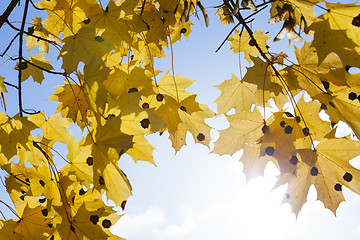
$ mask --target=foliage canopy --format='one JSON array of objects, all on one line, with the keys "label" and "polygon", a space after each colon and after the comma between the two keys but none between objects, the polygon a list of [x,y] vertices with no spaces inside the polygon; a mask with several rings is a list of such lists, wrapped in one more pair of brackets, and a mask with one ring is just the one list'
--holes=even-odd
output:
[{"label": "foliage canopy", "polygon": [[[221,131],[212,153],[232,155],[243,148],[241,159],[246,176],[250,179],[263,174],[266,163],[273,162],[280,172],[276,186],[288,184],[284,198],[297,216],[306,200],[309,187],[314,184],[320,201],[334,213],[344,198],[341,188],[345,186],[360,195],[360,172],[348,162],[360,154],[360,76],[356,69],[360,67],[360,7],[355,4],[330,3],[320,0],[274,0],[257,3],[250,0],[218,0],[217,13],[222,25],[233,24],[233,28],[224,42],[229,41],[233,53],[243,53],[250,66],[243,77],[233,76],[216,87],[223,93],[216,99],[217,113],[210,110],[207,105],[198,103],[196,94],[186,90],[194,81],[171,72],[163,72],[154,67],[154,59],[166,57],[165,48],[171,49],[174,43],[190,36],[192,23],[189,17],[202,15],[207,27],[209,23],[207,8],[198,0],[110,0],[106,7],[100,0],[42,0],[36,3],[31,0],[21,0],[23,12],[20,24],[8,21],[10,15],[20,0],[11,0],[0,19],[0,27],[10,27],[16,32],[1,56],[14,61],[14,71],[18,72],[18,80],[0,78],[0,89],[4,112],[8,88],[16,88],[18,99],[18,114],[11,116],[0,112],[0,168],[6,172],[5,186],[11,198],[14,209],[2,200],[15,214],[16,219],[1,220],[0,239],[121,239],[108,230],[121,216],[103,202],[102,195],[124,209],[132,188],[125,173],[117,166],[122,154],[129,154],[134,161],[144,160],[153,163],[152,148],[145,135],[168,131],[173,148],[178,151],[184,146],[187,132],[191,133],[197,143],[209,146],[211,128],[203,120],[224,114],[230,123],[230,128]],[[59,102],[55,114],[48,116],[43,112],[24,110],[22,103],[22,82],[30,79],[41,84],[53,75],[61,75],[65,82],[47,99]],[[283,22],[283,26],[274,39],[261,29],[253,31],[250,24],[257,15],[270,10],[269,23]],[[286,37],[291,41],[304,42],[301,48],[295,47],[296,59],[292,59],[282,52],[272,52],[271,44]],[[69,152],[61,164],[54,162],[54,143],[65,143]],[[336,137],[337,125],[342,120],[353,130],[353,136]],[[26,23],[29,9],[48,13],[44,20],[36,15],[27,28]],[[67,128],[75,124],[83,131],[83,137],[79,142]],[[51,51],[55,51],[62,65],[54,69],[55,64],[46,59]],[[11,56],[6,53],[18,42],[17,56]],[[30,56],[25,51],[25,42],[28,50],[38,49],[38,53]]]}]

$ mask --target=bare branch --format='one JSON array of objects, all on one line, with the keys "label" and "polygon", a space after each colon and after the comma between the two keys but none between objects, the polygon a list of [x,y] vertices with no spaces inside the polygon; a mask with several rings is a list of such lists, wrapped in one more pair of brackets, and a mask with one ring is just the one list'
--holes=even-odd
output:
[{"label": "bare branch", "polygon": [[0,29],[7,20],[8,22],[8,18],[10,14],[11,14],[13,10],[16,6],[19,1],[20,0],[12,0],[5,11],[4,12],[0,17]]}]

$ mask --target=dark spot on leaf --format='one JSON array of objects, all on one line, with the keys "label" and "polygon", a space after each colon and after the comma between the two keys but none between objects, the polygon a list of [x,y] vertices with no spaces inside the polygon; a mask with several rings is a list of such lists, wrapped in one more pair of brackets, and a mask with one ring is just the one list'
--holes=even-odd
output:
[{"label": "dark spot on leaf", "polygon": [[348,72],[351,67],[352,66],[346,65],[345,68],[346,71]]},{"label": "dark spot on leaf", "polygon": [[40,185],[43,187],[45,186],[45,182],[43,180],[39,180]]},{"label": "dark spot on leaf", "polygon": [[352,101],[356,99],[357,99],[357,94],[353,92],[350,92],[348,95],[349,100],[353,100]]},{"label": "dark spot on leaf", "polygon": [[29,178],[26,178],[25,181],[29,183],[30,183],[30,182]]},{"label": "dark spot on leaf", "polygon": [[138,92],[138,89],[136,88],[130,88],[128,91],[128,93],[131,93]]},{"label": "dark spot on leaf", "polygon": [[284,129],[286,134],[291,134],[293,129],[292,127],[288,125],[289,126],[284,127],[286,128]]},{"label": "dark spot on leaf", "polygon": [[70,225],[70,230],[75,233],[75,229],[73,225]]},{"label": "dark spot on leaf", "polygon": [[141,125],[144,129],[147,129],[148,128],[150,124],[150,120],[146,118],[140,121]]},{"label": "dark spot on leaf", "polygon": [[40,198],[39,201],[40,203],[44,203],[46,200],[46,198]]},{"label": "dark spot on leaf", "polygon": [[269,156],[272,156],[274,152],[274,148],[272,147],[267,147],[265,150],[265,154]]},{"label": "dark spot on leaf", "polygon": [[295,119],[297,123],[300,123],[301,119],[299,116],[296,116]]},{"label": "dark spot on leaf", "polygon": [[284,128],[286,124],[286,122],[285,121],[281,121],[280,124],[280,126]]},{"label": "dark spot on leaf", "polygon": [[290,162],[292,165],[296,165],[298,162],[298,158],[294,155],[293,155],[290,160]]},{"label": "dark spot on leaf", "polygon": [[327,108],[326,104],[322,103],[320,107],[321,109],[326,110],[327,110]]},{"label": "dark spot on leaf", "polygon": [[185,106],[181,106],[180,109],[185,112],[187,112],[187,110]]},{"label": "dark spot on leaf", "polygon": [[290,198],[290,194],[286,194],[285,196],[288,200]]},{"label": "dark spot on leaf", "polygon": [[335,103],[329,102],[330,103],[328,104],[334,108],[336,108],[334,104]]},{"label": "dark spot on leaf", "polygon": [[18,65],[17,70],[21,69],[22,70],[27,69],[28,65],[27,62],[22,61],[20,65],[19,63],[19,67]]},{"label": "dark spot on leaf", "polygon": [[102,221],[102,226],[105,228],[110,228],[112,224],[110,220],[106,219]]},{"label": "dark spot on leaf", "polygon": [[162,94],[158,93],[156,96],[156,100],[160,102],[164,99],[164,96]]},{"label": "dark spot on leaf", "polygon": [[329,89],[329,82],[325,81],[321,81],[326,91],[327,90]]},{"label": "dark spot on leaf", "polygon": [[95,39],[97,42],[102,42],[105,40],[100,36],[96,36]]},{"label": "dark spot on leaf", "polygon": [[49,223],[47,226],[50,228],[54,227],[53,226],[53,224]]},{"label": "dark spot on leaf", "polygon": [[23,195],[19,197],[21,198],[20,199],[23,201],[24,201],[25,196]]},{"label": "dark spot on leaf", "polygon": [[125,151],[124,150],[120,150],[119,152],[119,156],[122,156],[123,155]]},{"label": "dark spot on leaf", "polygon": [[302,129],[302,131],[304,135],[305,136],[309,136],[310,135],[309,130],[310,129],[306,127]]},{"label": "dark spot on leaf", "polygon": [[145,102],[145,103],[142,104],[142,108],[145,109],[149,108],[149,104]]},{"label": "dark spot on leaf", "polygon": [[86,163],[90,166],[94,165],[93,164],[93,157],[89,157],[86,159]]},{"label": "dark spot on leaf", "polygon": [[75,196],[73,196],[71,200],[74,205]]},{"label": "dark spot on leaf", "polygon": [[83,23],[85,24],[89,24],[91,20],[88,18],[84,20]]},{"label": "dark spot on leaf", "polygon": [[264,135],[267,131],[268,131],[269,127],[265,124],[262,128],[262,131]]},{"label": "dark spot on leaf", "polygon": [[360,13],[358,16],[354,17],[352,21],[352,25],[357,26],[355,27],[360,27]]},{"label": "dark spot on leaf", "polygon": [[343,179],[348,182],[350,182],[351,181],[353,177],[352,174],[351,174],[347,172],[347,173],[344,174]]},{"label": "dark spot on leaf", "polygon": [[121,205],[122,210],[124,211],[127,201],[126,200],[122,202]]},{"label": "dark spot on leaf", "polygon": [[334,185],[334,189],[337,191],[341,191],[342,189],[342,185],[338,183],[337,183]]},{"label": "dark spot on leaf", "polygon": [[312,176],[317,176],[318,174],[318,168],[314,167],[313,166],[310,172]]},{"label": "dark spot on leaf", "polygon": [[45,218],[48,214],[48,210],[46,208],[41,211],[43,216],[45,216]]},{"label": "dark spot on leaf", "polygon": [[285,112],[285,115],[288,117],[294,117],[292,113],[288,112]]},{"label": "dark spot on leaf", "polygon": [[95,215],[91,215],[90,217],[90,221],[95,225],[97,224],[99,220],[99,216]]},{"label": "dark spot on leaf", "polygon": [[99,178],[99,184],[101,185],[105,185],[104,179],[101,175]]},{"label": "dark spot on leaf", "polygon": [[27,31],[29,35],[32,35],[34,32],[34,26],[28,27],[28,30]]},{"label": "dark spot on leaf", "polygon": [[200,132],[197,136],[197,140],[200,141],[206,140],[205,139],[205,135],[201,133]]},{"label": "dark spot on leaf", "polygon": [[79,195],[84,195],[86,192],[82,187],[79,191]]},{"label": "dark spot on leaf", "polygon": [[187,29],[186,28],[182,28],[180,32],[181,33],[183,34],[187,32]]},{"label": "dark spot on leaf", "polygon": [[256,45],[256,41],[253,39],[252,38],[249,42],[250,47],[251,46],[255,46]]}]

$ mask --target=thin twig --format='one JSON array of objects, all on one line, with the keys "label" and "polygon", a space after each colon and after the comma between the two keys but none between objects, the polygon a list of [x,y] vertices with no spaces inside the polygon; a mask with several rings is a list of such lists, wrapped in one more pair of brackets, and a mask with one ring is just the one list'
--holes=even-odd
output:
[{"label": "thin twig", "polygon": [[29,64],[39,69],[51,74],[54,74],[66,76],[66,72],[58,72],[49,70],[35,64],[28,60],[24,58],[23,59],[24,61]]},{"label": "thin twig", "polygon": [[13,10],[16,6],[19,1],[20,0],[12,0],[9,4],[7,8],[4,12],[0,17],[0,28],[2,27],[4,23],[8,20],[9,15],[11,14]]},{"label": "thin twig", "polygon": [[13,43],[19,35],[19,33],[17,33],[12,39],[5,50],[2,54],[0,54],[1,57],[3,57],[10,48]]},{"label": "thin twig", "polygon": [[20,30],[19,35],[19,59],[18,86],[18,92],[19,110],[21,118],[23,116],[22,99],[22,91],[21,93],[22,88],[21,84],[22,80],[22,66],[23,42],[23,36],[25,25],[27,13],[28,12],[29,0],[25,0],[25,3],[23,16]]},{"label": "thin twig", "polygon": [[[27,31],[23,30],[23,34],[24,33],[35,38],[39,40],[42,40],[52,44],[57,45],[57,43],[53,41],[43,38],[39,36],[37,36]],[[20,29],[19,29],[12,24],[8,21],[7,20],[7,24],[12,28],[15,30],[20,32]]]}]

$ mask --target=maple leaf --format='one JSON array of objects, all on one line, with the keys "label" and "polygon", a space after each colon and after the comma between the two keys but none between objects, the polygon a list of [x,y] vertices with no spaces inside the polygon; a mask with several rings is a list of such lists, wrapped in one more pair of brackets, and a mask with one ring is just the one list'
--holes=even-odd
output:
[{"label": "maple leaf", "polygon": [[90,8],[91,4],[99,4],[94,0],[77,0],[73,1],[67,0],[63,1],[51,0],[44,0],[36,4],[39,7],[44,9],[48,12],[49,16],[43,22],[47,29],[51,29],[51,33],[57,37],[61,32],[64,38],[75,34],[81,27],[82,21],[86,20],[86,14],[91,13],[92,9]]},{"label": "maple leaf", "polygon": [[[310,30],[314,31],[314,39],[311,45],[316,48],[320,63],[329,53],[333,52],[337,54],[345,65],[359,67],[360,53],[360,44],[358,36],[358,26],[354,25],[353,21],[358,15],[360,7],[355,5],[355,3],[343,4],[338,3],[336,4],[326,3],[327,10],[329,11],[320,16],[309,28]],[[340,42],[343,44],[336,44]]]},{"label": "maple leaf", "polygon": [[93,167],[94,161],[92,156],[91,158],[91,145],[85,146],[81,146],[81,144],[76,140],[72,134],[70,134],[70,138],[67,145],[69,153],[68,152],[67,159],[70,162],[61,169],[62,174],[67,174],[72,173],[78,178],[79,182],[89,188],[93,180]]},{"label": "maple leaf", "polygon": [[253,84],[257,85],[258,90],[256,96],[257,101],[262,102],[267,102],[270,98],[270,94],[279,95],[282,91],[282,87],[278,77],[274,76],[271,68],[268,63],[264,62],[259,58],[252,58],[253,63],[254,61],[254,66],[248,68],[246,73],[242,80],[242,81]]},{"label": "maple leaf", "polygon": [[266,41],[270,39],[270,37],[266,34],[261,32],[261,30],[258,30],[253,33],[253,37],[256,39],[255,41],[252,39],[247,31],[243,31],[242,33],[236,29],[235,33],[228,38],[228,41],[231,41],[230,47],[233,51],[233,54],[241,52],[244,52],[245,56],[245,58],[251,65],[252,61],[251,57],[249,56],[256,57],[260,55],[260,54],[258,50],[255,45],[257,44],[263,52],[267,52],[267,46]]},{"label": "maple leaf", "polygon": [[113,213],[108,208],[102,207],[97,210],[93,211],[88,211],[84,204],[83,204],[75,214],[69,217],[67,215],[61,207],[56,208],[57,214],[58,212],[57,218],[61,218],[61,223],[57,227],[57,232],[54,233],[54,237],[58,235],[62,239],[66,238],[70,240],[83,239],[108,239],[108,237],[113,235],[109,231],[105,233],[104,229],[110,228],[113,224],[112,220],[116,220],[122,216],[119,215],[114,219],[109,218],[109,215]]},{"label": "maple leaf", "polygon": [[68,119],[60,117],[59,119],[59,114],[56,114],[52,115],[48,118],[47,119],[44,112],[41,113],[27,116],[29,117],[27,118],[38,127],[42,129],[44,133],[44,138],[51,139],[52,141],[56,141],[60,142],[67,143],[69,134],[70,133],[65,129],[71,125]]},{"label": "maple leaf", "polygon": [[133,145],[126,153],[130,155],[132,159],[136,162],[140,160],[149,162],[154,165],[156,165],[155,164],[152,153],[155,148],[152,146],[144,136],[145,135],[134,135],[133,140],[134,144]]},{"label": "maple leaf", "polygon": [[34,239],[32,240],[41,239],[45,239],[45,234],[51,232],[52,230],[48,225],[51,220],[48,216],[48,211],[46,207],[38,202],[38,198],[25,198],[26,202],[21,209],[17,209],[20,216],[20,220],[16,222],[15,232],[20,234],[28,239]]},{"label": "maple leaf", "polygon": [[231,155],[243,148],[247,144],[252,141],[257,141],[263,134],[262,128],[264,127],[264,121],[262,116],[260,112],[255,108],[254,112],[244,111],[240,111],[232,115],[227,116],[227,119],[230,123],[230,127],[224,130],[221,130],[219,139],[215,142],[215,146],[213,150],[214,153],[223,154],[229,154]]},{"label": "maple leaf", "polygon": [[204,105],[199,105],[201,111],[190,112],[188,113],[186,108],[179,109],[178,111],[181,122],[178,125],[176,133],[171,133],[169,138],[172,142],[172,146],[173,146],[176,152],[179,151],[182,146],[186,145],[186,135],[188,131],[191,133],[196,143],[200,143],[208,147],[210,142],[210,132],[211,128],[203,121],[207,118],[210,118],[214,116],[213,112]]},{"label": "maple leaf", "polygon": [[125,92],[134,91],[141,91],[144,89],[151,89],[153,85],[153,81],[145,69],[136,66],[134,61],[126,63],[117,65],[113,67],[108,77],[103,83],[103,85],[107,90],[113,98],[121,95]]},{"label": "maple leaf", "polygon": [[326,208],[328,208],[335,214],[338,206],[344,199],[342,192],[342,186],[345,186],[357,193],[359,192],[359,181],[355,176],[360,172],[349,164],[349,160],[359,155],[359,147],[360,142],[343,138],[341,139],[323,139],[316,148],[316,151],[303,149],[298,156],[297,169],[295,174],[287,174],[280,176],[276,187],[288,182],[288,188],[285,194],[284,201],[290,204],[293,211],[297,216],[306,200],[309,188],[313,184],[318,192],[318,200],[323,202]]},{"label": "maple leaf", "polygon": [[255,97],[255,93],[257,89],[257,86],[251,83],[246,82],[242,81],[232,74],[232,78],[225,81],[216,87],[221,91],[221,94],[215,101],[218,107],[217,110],[218,115],[226,113],[233,108],[235,108],[235,112],[242,111],[250,111],[251,107],[256,101]]},{"label": "maple leaf", "polygon": [[17,225],[17,220],[13,219],[8,219],[10,220],[4,221],[0,220],[0,237],[5,240],[7,239],[11,240],[16,238],[17,239],[22,239],[23,236],[22,235],[15,232],[15,229]]},{"label": "maple leaf", "polygon": [[[272,5],[270,11],[271,18],[270,18],[269,22],[278,22],[284,19],[290,14],[288,10],[293,11],[294,17],[294,21],[295,19],[297,25],[298,25],[303,29],[306,34],[308,31],[307,27],[311,25],[316,19],[316,15],[313,8],[318,3],[323,1],[321,0],[289,0],[285,2],[278,0],[271,3]],[[289,9],[289,5],[291,8]]]},{"label": "maple leaf", "polygon": [[37,18],[33,19],[32,18],[33,24],[32,28],[31,26],[28,31],[31,31],[33,36],[28,35],[24,38],[29,51],[36,46],[40,47],[39,48],[39,52],[44,52],[48,53],[49,51],[49,43],[46,41],[37,39],[35,36],[40,37],[43,39],[46,39],[50,41],[57,42],[61,42],[61,39],[57,37],[48,31],[43,27],[42,20],[40,17],[35,17]]},{"label": "maple leaf", "polygon": [[337,86],[333,84],[328,82],[323,83],[328,86],[327,91],[314,96],[313,97],[318,100],[322,103],[321,108],[327,112],[330,117],[331,122],[337,123],[342,120],[347,123],[349,127],[353,130],[354,133],[359,139],[360,135],[360,127],[359,122],[356,116],[357,116],[360,105],[357,99],[358,94],[360,90],[358,86],[349,87],[345,86]]},{"label": "maple leaf", "polygon": [[109,52],[114,48],[112,43],[108,40],[97,34],[95,28],[81,28],[75,35],[66,37],[63,41],[64,45],[60,52],[60,55],[63,59],[63,63],[62,67],[68,74],[76,70],[79,62],[87,64],[92,60],[93,56],[102,57]]},{"label": "maple leaf", "polygon": [[33,123],[29,121],[24,117],[22,117],[18,114],[11,118],[4,113],[0,113],[0,137],[1,135],[0,141],[1,151],[7,159],[9,159],[14,156],[17,152],[17,146],[20,145],[27,149],[27,143],[30,135],[30,131],[31,131],[37,127]]},{"label": "maple leaf", "polygon": [[[52,70],[53,68],[50,62],[45,59],[45,53],[39,53],[41,54],[31,55],[29,63],[27,62],[22,62],[23,65],[22,70],[22,81],[24,81],[30,77],[31,75],[33,79],[33,80],[41,84],[44,78],[43,71],[43,69],[48,70]],[[20,70],[19,69],[18,63],[15,67],[16,70]]]},{"label": "maple leaf", "polygon": [[82,145],[84,146],[91,145],[92,149],[91,154],[93,159],[93,182],[95,187],[100,189],[105,187],[107,196],[115,202],[118,206],[131,195],[131,186],[126,176],[118,166],[117,162],[120,156],[128,150],[133,144],[131,136],[125,134],[120,131],[121,121],[120,117],[110,117],[103,125],[99,122],[94,130],[86,137],[85,141]]},{"label": "maple leaf", "polygon": [[111,40],[114,45],[119,49],[126,47],[126,45],[131,45],[132,39],[128,31],[128,27],[125,19],[121,18],[121,14],[123,10],[123,7],[117,5],[114,0],[110,0],[105,10],[104,8],[103,10],[99,4],[94,5],[92,14],[87,12],[87,18],[84,22],[89,28],[96,27],[96,35],[101,35],[103,38]]},{"label": "maple leaf", "polygon": [[228,9],[225,5],[223,5],[219,7],[215,14],[218,15],[219,15],[221,23],[223,27],[226,26],[226,25],[234,22],[233,17],[232,18],[231,14]]}]

